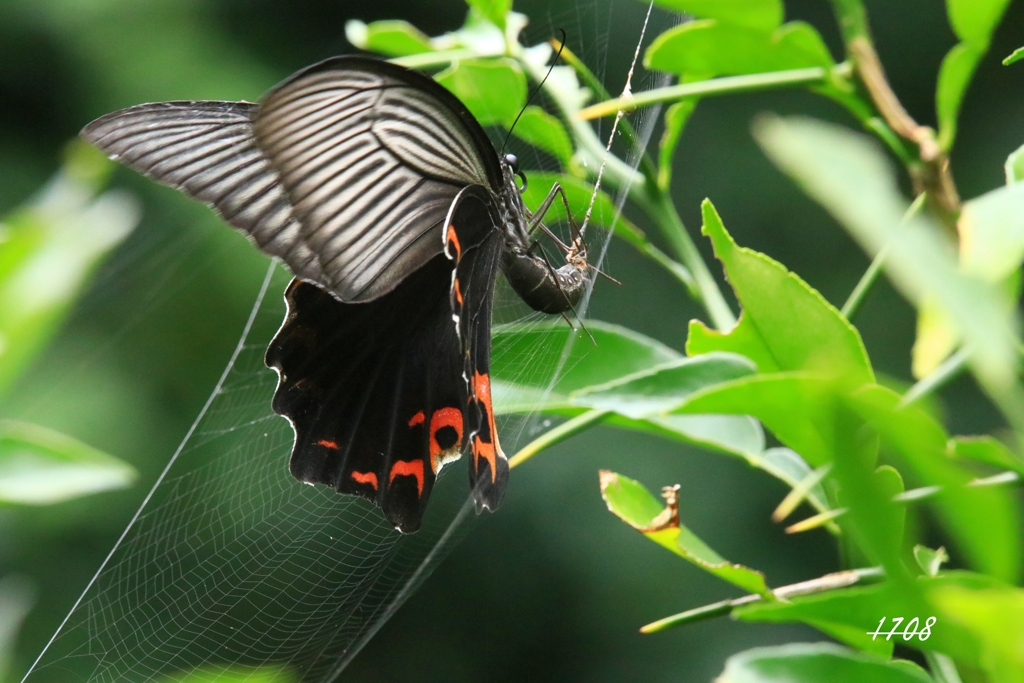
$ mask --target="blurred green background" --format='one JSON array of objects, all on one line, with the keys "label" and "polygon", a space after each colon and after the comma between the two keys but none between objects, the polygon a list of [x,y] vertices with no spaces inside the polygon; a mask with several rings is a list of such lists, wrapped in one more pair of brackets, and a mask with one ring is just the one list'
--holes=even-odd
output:
[{"label": "blurred green background", "polygon": [[[824,530],[788,537],[767,518],[787,489],[735,459],[638,434],[599,428],[559,446],[516,471],[501,512],[483,520],[357,658],[342,680],[542,681],[711,680],[728,655],[753,645],[822,638],[809,629],[717,621],[644,637],[636,629],[655,618],[733,595],[732,589],[651,544],[608,513],[598,493],[597,469],[610,468],[655,487],[679,481],[681,514],[695,532],[731,560],[765,570],[771,586],[800,581],[839,567],[834,545]],[[200,409],[233,349],[266,269],[266,260],[202,206],[120,168],[111,184],[134,191],[143,203],[142,224],[102,267],[57,338],[0,404],[0,414],[57,428],[134,465],[141,475],[134,487],[48,507],[0,508],[0,575],[22,574],[34,581],[39,601],[25,622],[12,668],[16,681],[49,638],[118,537]],[[302,65],[353,49],[344,38],[345,20],[407,19],[432,36],[459,27],[467,10],[462,2],[273,0],[0,0],[0,216],[24,202],[59,168],[62,149],[83,124],[108,111],[145,101],[183,99],[257,99],[267,88]],[[796,92],[703,101],[685,132],[674,177],[676,205],[691,231],[699,225],[699,201],[711,196],[737,241],[781,260],[837,305],[842,303],[868,262],[837,224],[769,164],[750,138],[749,123],[758,111],[803,112],[853,125],[840,110],[819,98]],[[965,200],[1002,184],[1002,161],[1024,141],[1024,67],[1002,67],[998,61],[1024,42],[1024,0],[1013,2],[967,97],[952,167]],[[934,124],[933,86],[941,57],[954,43],[942,3],[935,0],[866,1],[879,51],[897,95],[920,123]],[[542,42],[565,27],[569,45],[617,93],[623,84],[647,7],[623,0],[527,1],[514,6],[531,18],[524,43]],[[670,278],[615,242],[603,267],[624,285],[599,282],[589,315],[626,325],[682,350],[688,320],[701,314]],[[877,369],[908,382],[914,311],[885,283],[874,290],[857,322]],[[943,390],[940,401],[952,433],[979,433],[999,428],[1000,418],[966,375]],[[825,0],[789,0],[786,14],[815,24],[838,56],[838,34]],[[652,35],[674,20],[657,10]]]}]

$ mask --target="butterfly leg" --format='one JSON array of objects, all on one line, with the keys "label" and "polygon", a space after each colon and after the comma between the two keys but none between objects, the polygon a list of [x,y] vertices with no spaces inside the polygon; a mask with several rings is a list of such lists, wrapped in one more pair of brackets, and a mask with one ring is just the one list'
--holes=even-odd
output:
[{"label": "butterfly leg", "polygon": [[[563,250],[569,253],[580,250],[583,237],[583,233],[572,214],[572,209],[569,208],[569,200],[565,194],[565,190],[559,183],[555,183],[544,199],[537,208],[536,213],[530,214],[530,219],[526,225],[526,231],[528,235],[539,228],[558,244]],[[556,196],[562,200],[562,204],[565,208],[565,214],[568,220],[572,236],[572,246],[565,244],[557,237],[541,222],[555,200]]]}]

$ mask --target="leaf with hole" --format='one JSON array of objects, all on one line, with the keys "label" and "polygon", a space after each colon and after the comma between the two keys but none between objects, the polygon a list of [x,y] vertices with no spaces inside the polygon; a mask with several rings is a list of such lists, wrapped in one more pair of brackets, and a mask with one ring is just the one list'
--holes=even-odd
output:
[{"label": "leaf with hole", "polygon": [[668,506],[663,506],[639,482],[610,471],[602,470],[600,474],[601,493],[610,511],[652,540],[706,571],[751,593],[758,593],[768,600],[775,600],[766,584],[762,573],[744,566],[728,562],[688,529],[680,523],[676,498],[678,487],[671,487],[664,490]]}]

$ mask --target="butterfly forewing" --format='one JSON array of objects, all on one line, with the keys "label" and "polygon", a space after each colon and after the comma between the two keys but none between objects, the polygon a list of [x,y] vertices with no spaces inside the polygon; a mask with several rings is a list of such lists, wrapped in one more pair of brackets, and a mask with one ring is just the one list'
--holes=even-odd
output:
[{"label": "butterfly forewing", "polygon": [[276,173],[254,141],[252,117],[257,105],[247,103],[197,101],[143,104],[103,116],[83,128],[82,137],[136,171],[209,204],[232,225],[246,233],[262,251],[285,261],[297,276],[320,282],[324,278],[318,258],[302,239],[300,229]]},{"label": "butterfly forewing", "polygon": [[310,67],[275,88],[261,100],[254,130],[260,147],[272,161],[302,226],[304,239],[319,256],[329,288],[344,301],[369,301],[392,289],[401,279],[442,251],[443,242],[437,237],[456,194],[467,185],[487,186],[497,175],[484,161],[487,150],[464,123],[464,107],[444,89],[423,76],[381,62],[341,58]]}]

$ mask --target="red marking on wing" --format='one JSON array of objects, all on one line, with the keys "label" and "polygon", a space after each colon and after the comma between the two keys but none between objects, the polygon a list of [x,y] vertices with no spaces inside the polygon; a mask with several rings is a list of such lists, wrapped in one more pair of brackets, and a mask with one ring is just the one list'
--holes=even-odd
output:
[{"label": "red marking on wing", "polygon": [[496,479],[496,454],[501,452],[497,440],[497,430],[491,398],[489,376],[475,371],[472,383],[473,398],[482,405],[487,418],[490,441],[484,441],[478,433],[474,439],[472,450],[474,457],[474,469],[478,469],[478,462],[481,457],[487,461],[491,469],[492,484]]},{"label": "red marking on wing", "polygon": [[451,427],[455,429],[457,435],[455,445],[461,445],[464,429],[462,412],[455,407],[447,407],[437,410],[432,414],[430,424],[430,442],[429,447],[432,470],[436,473],[438,469],[437,458],[443,451],[436,438],[438,430],[447,427]]},{"label": "red marking on wing", "polygon": [[461,309],[463,303],[463,298],[461,292],[460,283],[458,279],[454,279],[454,290],[457,302]]},{"label": "red marking on wing", "polygon": [[356,471],[352,471],[351,478],[358,483],[363,484],[368,484],[376,490],[378,486],[378,482],[377,475],[372,472],[367,472],[365,473]]},{"label": "red marking on wing", "polygon": [[317,444],[333,450],[338,450],[339,448],[336,442],[327,440],[319,440]]},{"label": "red marking on wing", "polygon": [[447,238],[449,242],[453,243],[456,251],[456,263],[461,259],[461,247],[456,233],[454,224],[450,224],[448,229]]},{"label": "red marking on wing", "polygon": [[388,485],[390,486],[396,476],[413,476],[417,479],[418,495],[422,496],[424,484],[424,466],[423,461],[419,460],[413,461],[396,461],[392,466],[389,474]]},{"label": "red marking on wing", "polygon": [[423,411],[419,411],[411,417],[408,423],[408,427],[413,427],[420,424],[424,423],[425,419],[425,415]]}]

